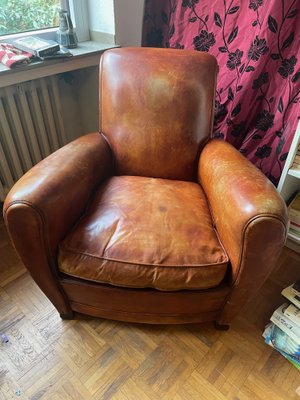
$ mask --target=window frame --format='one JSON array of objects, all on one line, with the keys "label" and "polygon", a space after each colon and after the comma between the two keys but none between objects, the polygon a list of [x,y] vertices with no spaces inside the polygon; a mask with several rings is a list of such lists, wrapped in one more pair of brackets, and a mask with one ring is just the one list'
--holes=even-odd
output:
[{"label": "window frame", "polygon": [[[85,0],[69,0],[69,6],[71,18],[75,29],[77,34],[78,42],[82,42],[90,40],[89,24],[88,15],[88,2]],[[0,42],[10,42],[15,39],[22,37],[30,36],[34,35],[46,39],[51,40],[55,40],[56,37],[57,27],[52,28],[40,29],[38,30],[21,32],[13,34],[5,35],[0,36]]]}]

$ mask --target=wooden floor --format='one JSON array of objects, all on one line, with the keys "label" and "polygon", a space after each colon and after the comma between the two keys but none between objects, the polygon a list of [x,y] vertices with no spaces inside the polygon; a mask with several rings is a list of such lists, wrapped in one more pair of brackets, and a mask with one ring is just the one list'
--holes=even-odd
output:
[{"label": "wooden floor", "polygon": [[8,344],[0,344],[0,399],[26,399],[77,400],[102,399],[155,400],[228,399],[237,400],[252,399],[285,400],[300,399],[300,373],[291,364],[265,344],[261,335],[264,326],[275,307],[283,302],[279,291],[300,275],[300,258],[293,252],[285,250],[275,271],[254,300],[249,303],[227,332],[216,331],[211,323],[187,326],[152,326],[132,324],[82,317],[69,321],[62,321],[58,314],[27,273],[9,243],[3,224],[0,219],[0,333],[9,336]]}]

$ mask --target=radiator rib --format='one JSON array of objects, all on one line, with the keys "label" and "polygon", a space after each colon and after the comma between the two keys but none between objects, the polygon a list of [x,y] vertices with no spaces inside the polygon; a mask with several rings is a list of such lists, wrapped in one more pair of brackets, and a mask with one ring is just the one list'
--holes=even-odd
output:
[{"label": "radiator rib", "polygon": [[0,107],[0,123],[2,128],[1,133],[1,143],[4,149],[5,154],[7,163],[10,165],[10,171],[14,177],[14,181],[15,180],[22,176],[23,172],[20,160],[15,143],[13,137],[12,131],[8,121],[11,117],[9,116],[5,106],[4,107],[5,99],[6,98],[2,98],[2,107]]},{"label": "radiator rib", "polygon": [[36,133],[31,113],[27,97],[29,89],[25,91],[19,89],[19,93],[20,105],[24,123],[26,132],[28,133],[29,146],[31,150],[32,159],[34,164],[38,162],[42,159],[42,155],[38,144],[37,137],[37,133]]},{"label": "radiator rib", "polygon": [[43,158],[67,143],[61,111],[60,97],[58,87],[58,78],[55,76],[31,81],[17,85],[10,86],[5,88],[0,88],[0,201],[3,201],[9,190],[18,179],[29,169]]},{"label": "radiator rib", "polygon": [[[34,121],[35,121],[36,125],[36,131],[39,132],[39,137],[41,141],[41,149],[43,158],[49,154],[51,153],[49,142],[49,138],[47,134],[46,129],[44,118],[41,107],[39,97],[40,96],[37,91],[37,82],[33,82],[32,84],[32,88],[29,93],[30,93],[31,98],[32,102],[32,108],[34,112],[32,113]],[[47,133],[50,134],[50,132]]]},{"label": "radiator rib", "polygon": [[27,145],[26,138],[21,121],[21,116],[17,107],[15,95],[11,95],[10,90],[7,88],[4,89],[5,97],[7,102],[10,115],[10,124],[16,141],[17,151],[25,170],[28,170],[32,165],[28,146]]},{"label": "radiator rib", "polygon": [[[2,146],[0,142],[0,168],[1,172],[0,179],[1,182],[7,182],[7,183],[9,187],[13,186],[14,182],[13,176],[12,175],[10,171],[10,167],[7,162],[6,156]],[[0,184],[0,191],[1,191],[0,195],[1,197],[5,195],[5,193],[3,185]]]},{"label": "radiator rib", "polygon": [[58,132],[59,132],[58,137],[59,142],[61,146],[62,146],[67,143],[67,138],[65,132],[63,119],[62,114],[62,109],[60,100],[60,96],[58,88],[57,77],[56,77],[51,76],[50,79],[52,91],[53,93],[52,104],[55,104],[56,106],[53,111],[55,116],[54,120],[57,121],[56,127]]},{"label": "radiator rib", "polygon": [[58,150],[59,146],[58,140],[57,133],[56,135],[57,130],[55,125],[54,114],[48,89],[52,90],[51,89],[51,86],[49,89],[45,82],[46,81],[42,81],[41,88],[42,96],[39,97],[45,101],[42,105],[44,111],[44,120],[48,127],[50,133],[49,138],[50,146],[52,151]]}]

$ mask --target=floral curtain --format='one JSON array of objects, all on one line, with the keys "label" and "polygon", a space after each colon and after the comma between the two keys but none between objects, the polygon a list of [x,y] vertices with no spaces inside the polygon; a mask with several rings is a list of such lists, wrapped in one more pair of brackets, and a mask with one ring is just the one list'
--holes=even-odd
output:
[{"label": "floral curtain", "polygon": [[216,57],[220,68],[216,94],[214,136],[223,138],[232,144],[265,173],[274,184],[278,183],[296,128],[300,112],[300,0],[146,0],[143,35],[143,45],[151,47],[168,47],[209,52]]}]

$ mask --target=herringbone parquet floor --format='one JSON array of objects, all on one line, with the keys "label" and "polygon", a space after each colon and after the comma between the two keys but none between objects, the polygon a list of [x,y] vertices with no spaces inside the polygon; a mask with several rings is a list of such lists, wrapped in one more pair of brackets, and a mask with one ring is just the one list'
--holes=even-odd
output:
[{"label": "herringbone parquet floor", "polygon": [[256,399],[281,400],[300,399],[300,373],[284,359],[265,344],[261,336],[263,328],[275,307],[283,301],[280,295],[280,290],[299,276],[300,257],[285,249],[276,270],[260,291],[258,296],[248,304],[227,332],[216,331],[211,323],[186,326],[150,326],[115,322],[78,316],[73,321],[62,321],[58,314],[27,273],[11,247],[1,220],[0,223],[0,333],[9,336],[9,342],[0,346],[0,399],[63,400],[113,399],[118,400],[170,400],[213,399],[250,400]]}]

